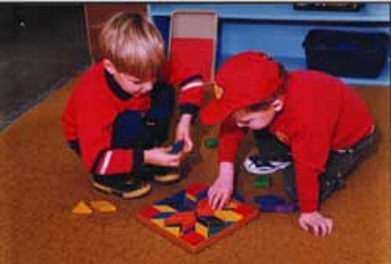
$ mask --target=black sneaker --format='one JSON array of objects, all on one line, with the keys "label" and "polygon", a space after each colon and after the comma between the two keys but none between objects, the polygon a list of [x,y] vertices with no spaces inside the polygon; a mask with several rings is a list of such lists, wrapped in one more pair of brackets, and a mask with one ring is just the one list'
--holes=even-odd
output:
[{"label": "black sneaker", "polygon": [[259,154],[249,156],[244,162],[243,164],[246,170],[251,173],[260,175],[269,174],[273,173],[277,171],[285,168],[291,164],[291,162],[289,161],[270,161],[262,160]]},{"label": "black sneaker", "polygon": [[147,183],[141,180],[136,178],[123,175],[119,176],[102,176],[94,175],[92,184],[96,188],[101,191],[117,195],[123,198],[127,199],[138,198],[146,195],[150,192],[151,188],[150,184]]}]

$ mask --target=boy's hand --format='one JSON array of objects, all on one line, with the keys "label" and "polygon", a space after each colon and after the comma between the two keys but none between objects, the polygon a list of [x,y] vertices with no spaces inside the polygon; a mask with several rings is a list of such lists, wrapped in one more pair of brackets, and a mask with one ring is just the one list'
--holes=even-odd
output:
[{"label": "boy's hand", "polygon": [[333,226],[333,222],[332,219],[324,217],[324,216],[317,211],[313,211],[315,212],[307,213],[301,213],[299,220],[299,225],[306,231],[311,231],[311,229],[316,236],[320,235],[323,236],[330,234],[332,231]]},{"label": "boy's hand", "polygon": [[154,148],[149,150],[145,150],[144,153],[144,161],[146,164],[150,164],[159,166],[178,167],[180,163],[181,155],[182,154],[170,154],[171,147],[167,147],[169,148]]},{"label": "boy's hand", "polygon": [[192,115],[188,114],[183,114],[180,119],[177,125],[176,132],[176,141],[181,141],[182,139],[185,143],[184,150],[184,152],[189,152],[191,151],[193,147],[193,143],[191,139],[190,132],[190,128]]},{"label": "boy's hand", "polygon": [[224,162],[220,164],[220,174],[219,176],[208,190],[208,202],[209,206],[216,210],[222,209],[229,201],[231,197],[233,189],[233,183],[234,177],[233,164],[231,163]]}]

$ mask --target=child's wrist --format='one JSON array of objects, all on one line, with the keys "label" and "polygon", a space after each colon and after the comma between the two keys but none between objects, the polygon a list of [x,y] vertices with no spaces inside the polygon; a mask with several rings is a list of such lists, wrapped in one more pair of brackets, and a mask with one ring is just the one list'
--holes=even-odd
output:
[{"label": "child's wrist", "polygon": [[192,115],[187,113],[186,114],[182,114],[180,118],[180,121],[179,122],[181,125],[190,126],[192,118]]},{"label": "child's wrist", "polygon": [[151,157],[150,152],[151,154],[150,150],[144,150],[143,155],[144,153],[144,163],[147,164],[151,164]]},{"label": "child's wrist", "polygon": [[229,180],[233,179],[234,173],[234,167],[233,163],[229,162],[221,162],[219,168],[219,178],[223,178]]}]

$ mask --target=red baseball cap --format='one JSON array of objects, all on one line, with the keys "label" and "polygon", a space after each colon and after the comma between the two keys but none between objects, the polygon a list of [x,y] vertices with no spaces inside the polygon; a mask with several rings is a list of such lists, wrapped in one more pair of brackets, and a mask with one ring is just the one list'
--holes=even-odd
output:
[{"label": "red baseball cap", "polygon": [[201,110],[200,115],[201,121],[206,125],[212,125],[223,121],[227,116],[235,111],[240,109],[262,101],[268,98],[274,93],[281,82],[278,63],[265,54],[257,51],[247,51],[233,56],[227,59],[223,64],[216,75],[215,98]]}]

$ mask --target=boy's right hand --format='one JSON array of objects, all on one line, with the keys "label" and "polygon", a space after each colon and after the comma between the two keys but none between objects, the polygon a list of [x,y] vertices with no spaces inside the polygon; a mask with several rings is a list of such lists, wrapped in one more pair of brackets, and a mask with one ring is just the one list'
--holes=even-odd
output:
[{"label": "boy's right hand", "polygon": [[312,231],[315,236],[319,236],[319,235],[323,236],[328,235],[332,232],[333,226],[333,222],[331,218],[327,218],[317,211],[313,211],[315,212],[305,213],[301,213],[300,216],[299,220],[299,224],[301,228],[308,232]]},{"label": "boy's right hand", "polygon": [[174,167],[178,167],[180,163],[181,156],[180,152],[179,154],[170,154],[171,147],[166,147],[168,148],[155,148],[147,150],[144,151],[144,163],[154,165],[161,166]]}]

